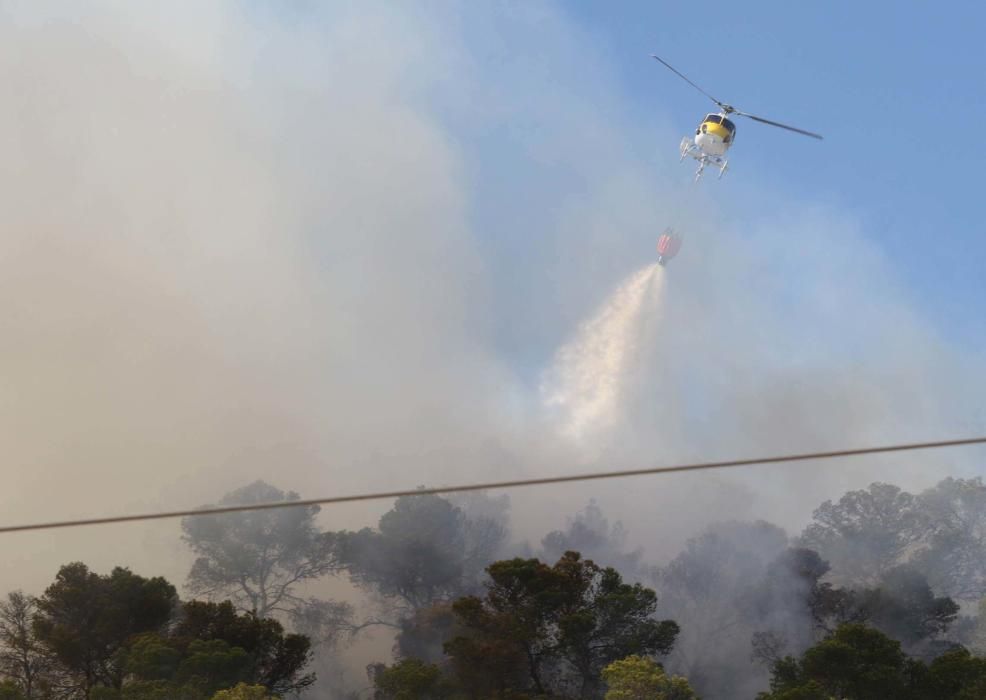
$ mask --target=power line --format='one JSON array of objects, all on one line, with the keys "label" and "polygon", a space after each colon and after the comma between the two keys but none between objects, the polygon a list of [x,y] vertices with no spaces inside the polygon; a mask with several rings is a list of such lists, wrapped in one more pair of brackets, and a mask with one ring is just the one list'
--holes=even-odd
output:
[{"label": "power line", "polygon": [[986,436],[969,438],[917,443],[910,443],[822,452],[818,452],[706,462],[606,472],[596,472],[439,487],[421,488],[288,501],[200,508],[194,509],[34,523],[0,527],[0,534],[19,532],[168,519],[195,516],[216,515],[291,507],[305,507],[397,498],[405,496],[432,495],[484,490],[494,490],[587,481],[780,463],[844,458],[857,456],[986,444]]}]

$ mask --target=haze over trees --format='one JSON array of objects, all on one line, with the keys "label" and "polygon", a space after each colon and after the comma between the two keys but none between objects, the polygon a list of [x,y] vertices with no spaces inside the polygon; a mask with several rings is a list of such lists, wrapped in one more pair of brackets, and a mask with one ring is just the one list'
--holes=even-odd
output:
[{"label": "haze over trees", "polygon": [[398,498],[391,510],[381,516],[377,529],[365,528],[356,532],[341,532],[337,535],[339,561],[355,584],[377,597],[383,616],[377,621],[399,628],[402,619],[437,603],[450,601],[460,595],[478,590],[483,571],[506,541],[507,529],[497,518],[486,515],[469,516],[446,499],[431,495]]},{"label": "haze over trees", "polygon": [[569,520],[565,529],[550,532],[541,539],[540,558],[552,562],[568,551],[577,551],[585,557],[605,566],[613,567],[629,579],[643,581],[654,573],[643,562],[643,548],[628,549],[628,534],[621,522],[610,523],[596,503],[592,500],[586,507]]},{"label": "haze over trees", "polygon": [[[741,697],[787,700],[811,698],[982,698],[986,647],[986,584],[982,553],[986,489],[979,479],[947,479],[921,494],[910,494],[888,484],[876,484],[821,504],[797,537],[766,521],[711,523],[664,564],[650,563],[619,523],[613,524],[595,501],[540,539],[539,556],[510,541],[509,500],[480,494],[453,500],[429,494],[398,499],[373,528],[336,532],[320,527],[317,509],[301,507],[185,519],[181,530],[194,559],[182,601],[174,584],[119,568],[101,574],[78,562],[66,564],[37,597],[15,590],[0,602],[0,700],[242,700],[298,696],[321,700],[342,700],[369,682],[377,698],[650,698],[714,700]],[[345,645],[370,628],[394,631],[392,656],[345,675],[316,676],[314,669],[338,668]],[[259,481],[226,495],[222,503],[291,502],[300,496]],[[319,595],[332,577],[349,580],[363,596],[360,617],[356,606]]]},{"label": "haze over trees", "polygon": [[935,486],[916,496],[902,491],[894,485],[876,483],[863,490],[849,492],[836,502],[826,501],[813,513],[813,521],[799,538],[802,545],[814,549],[832,565],[833,580],[854,584],[871,584],[897,565],[908,563],[923,573],[938,592],[961,601],[976,602],[986,595],[986,486],[979,477],[972,479],[945,479]]},{"label": "haze over trees", "polygon": [[[300,507],[240,512],[215,516],[188,517],[182,520],[183,539],[197,556],[188,577],[187,588],[192,594],[212,599],[229,599],[242,611],[250,611],[264,619],[278,614],[304,617],[323,602],[298,595],[297,590],[301,585],[341,569],[338,559],[336,538],[333,533],[320,531],[315,524],[319,506]],[[225,495],[219,502],[220,506],[297,501],[301,497],[295,492],[286,493],[262,481],[258,481]]]}]

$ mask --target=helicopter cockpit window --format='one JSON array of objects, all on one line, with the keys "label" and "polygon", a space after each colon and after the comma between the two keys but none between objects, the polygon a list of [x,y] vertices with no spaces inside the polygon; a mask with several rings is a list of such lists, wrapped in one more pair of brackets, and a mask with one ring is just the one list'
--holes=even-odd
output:
[{"label": "helicopter cockpit window", "polygon": [[722,118],[718,115],[714,114],[710,114],[705,117],[704,122],[710,122],[718,124],[722,124]]}]

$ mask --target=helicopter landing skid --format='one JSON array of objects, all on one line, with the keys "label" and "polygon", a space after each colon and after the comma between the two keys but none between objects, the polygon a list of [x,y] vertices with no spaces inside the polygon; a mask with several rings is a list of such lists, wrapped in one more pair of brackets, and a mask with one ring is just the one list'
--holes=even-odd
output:
[{"label": "helicopter landing skid", "polygon": [[706,166],[711,165],[719,169],[719,173],[718,178],[721,178],[728,168],[728,161],[722,157],[708,154],[703,152],[690,138],[686,136],[682,140],[680,144],[681,162],[687,157],[693,158],[699,162],[699,167],[695,174],[696,183],[703,175]]}]

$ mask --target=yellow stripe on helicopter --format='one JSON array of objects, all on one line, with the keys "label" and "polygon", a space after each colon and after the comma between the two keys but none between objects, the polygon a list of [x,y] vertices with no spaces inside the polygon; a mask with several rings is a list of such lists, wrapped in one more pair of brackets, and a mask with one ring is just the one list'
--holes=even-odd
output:
[{"label": "yellow stripe on helicopter", "polygon": [[719,123],[712,121],[703,121],[704,132],[717,136],[726,141],[731,134],[731,131],[726,127]]}]

